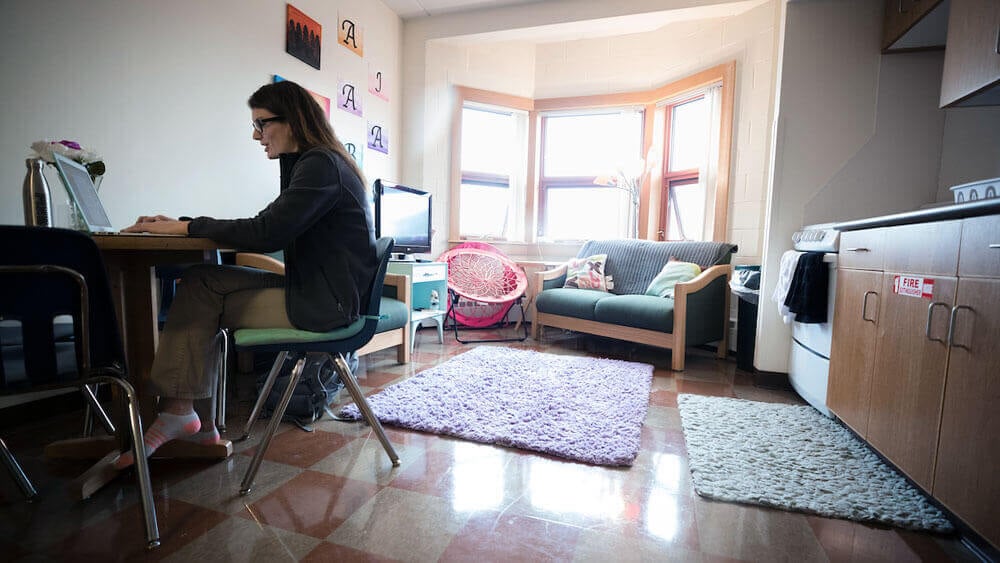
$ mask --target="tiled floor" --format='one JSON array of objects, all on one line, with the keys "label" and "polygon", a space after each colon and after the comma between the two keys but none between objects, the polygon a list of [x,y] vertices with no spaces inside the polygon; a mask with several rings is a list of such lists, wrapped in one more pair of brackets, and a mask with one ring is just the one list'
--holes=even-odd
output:
[{"label": "tiled floor", "polygon": [[[586,354],[652,363],[656,368],[640,453],[632,468],[596,467],[531,453],[387,427],[387,432],[401,457],[401,467],[393,468],[375,437],[364,424],[323,421],[309,434],[287,424],[275,438],[257,477],[257,488],[245,498],[236,492],[254,444],[237,444],[237,453],[222,463],[158,460],[151,463],[162,542],[160,549],[145,553],[141,515],[131,474],[121,477],[84,502],[73,502],[64,485],[89,465],[85,462],[45,461],[41,456],[41,443],[70,435],[78,425],[79,415],[52,418],[20,427],[6,436],[43,495],[34,505],[25,503],[10,480],[0,475],[0,559],[88,561],[159,559],[174,561],[662,561],[941,561],[974,559],[956,539],[703,499],[693,492],[676,402],[678,392],[730,396],[763,401],[800,402],[793,393],[755,388],[751,377],[709,353],[690,349],[687,370],[680,374],[669,370],[669,352],[551,331],[542,344],[529,340],[512,346],[563,354]],[[412,363],[400,367],[389,350],[362,359],[358,380],[369,394],[470,348],[449,336],[438,345],[434,329],[420,330]],[[234,430],[249,406],[242,401],[232,416]],[[246,396],[252,383],[237,384]]]}]

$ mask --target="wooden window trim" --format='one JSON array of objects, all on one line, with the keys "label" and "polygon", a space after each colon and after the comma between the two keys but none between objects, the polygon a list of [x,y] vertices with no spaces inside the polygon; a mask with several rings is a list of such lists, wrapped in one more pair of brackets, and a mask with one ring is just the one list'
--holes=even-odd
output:
[{"label": "wooden window trim", "polygon": [[505,187],[509,188],[510,184],[510,176],[478,172],[465,172],[461,174],[461,184],[471,183],[478,185],[486,185],[498,187]]},{"label": "wooden window trim", "polygon": [[[690,169],[686,170],[674,171],[664,175],[662,182],[662,195],[659,214],[659,224],[662,226],[658,233],[662,233],[662,240],[668,240],[671,207],[669,193],[672,188],[676,186],[689,185],[698,182],[700,173],[698,169]],[[659,241],[661,237],[657,237]]]},{"label": "wooden window trim", "polygon": [[[529,155],[533,154],[533,129],[535,125],[531,118],[534,100],[527,98],[461,86],[455,86],[451,133],[450,193],[449,218],[449,239],[462,240],[460,228],[461,190],[462,179],[461,162],[461,139],[462,110],[467,102],[480,103],[486,105],[529,112],[528,135]],[[529,158],[525,183],[529,201],[533,203],[532,193],[535,189],[533,179],[534,171],[531,158]],[[529,228],[534,223],[530,218],[526,218]],[[508,177],[507,182],[508,187],[510,182]]]},{"label": "wooden window trim", "polygon": [[[539,202],[539,112],[623,106],[645,106],[643,138],[643,155],[647,154],[653,143],[653,109],[657,103],[692,93],[718,83],[721,87],[718,171],[715,189],[713,241],[725,241],[727,237],[733,132],[736,66],[735,60],[700,71],[655,89],[639,92],[586,96],[533,99],[455,85],[455,102],[452,119],[451,174],[449,231],[451,239],[460,240],[459,221],[461,173],[460,168],[461,126],[461,111],[465,102],[475,102],[521,110],[528,112],[528,153],[526,186],[525,235],[529,244],[537,242]],[[640,203],[639,238],[646,238],[662,229],[660,214],[649,212],[655,207],[662,207],[659,196],[651,194],[649,176],[641,188]]]}]

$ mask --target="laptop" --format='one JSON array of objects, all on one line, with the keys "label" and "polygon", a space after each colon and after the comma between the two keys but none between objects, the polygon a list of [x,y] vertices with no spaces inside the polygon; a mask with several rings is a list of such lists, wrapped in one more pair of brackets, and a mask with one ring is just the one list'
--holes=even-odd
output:
[{"label": "laptop", "polygon": [[89,231],[94,234],[103,233],[114,233],[118,231],[112,227],[111,222],[100,200],[90,175],[85,167],[81,164],[56,152],[54,156],[56,166],[67,190],[78,207]]}]

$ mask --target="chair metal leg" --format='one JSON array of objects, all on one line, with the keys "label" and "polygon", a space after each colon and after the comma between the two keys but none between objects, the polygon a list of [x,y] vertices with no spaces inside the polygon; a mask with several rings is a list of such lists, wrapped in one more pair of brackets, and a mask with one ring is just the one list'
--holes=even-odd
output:
[{"label": "chair metal leg", "polygon": [[[257,471],[273,437],[280,423],[306,363],[306,358],[302,357],[297,361],[278,405],[271,417],[265,432],[243,479],[239,491],[240,495],[246,495],[251,491]],[[265,399],[269,393],[270,387],[273,383],[272,376],[276,376],[276,369],[272,367],[272,372],[269,376],[270,385],[266,385],[260,396]],[[258,404],[261,402],[259,398]]]},{"label": "chair metal leg", "polygon": [[[523,321],[525,313],[521,297],[517,299],[517,304],[520,310],[522,321],[519,322],[522,329],[522,335],[508,338],[503,338],[464,340],[459,337],[457,316],[454,310],[454,306],[458,301],[457,294],[452,305],[448,311],[448,315],[451,319],[455,338],[458,342],[465,344],[474,343],[519,342],[526,340],[529,334],[527,323]],[[500,328],[510,324],[509,318],[511,307],[500,322],[492,327],[485,328]],[[518,333],[516,324],[514,327],[514,334]]]},{"label": "chair metal leg", "polygon": [[100,404],[96,397],[95,390],[99,390],[101,384],[97,383],[92,389],[90,385],[85,385],[81,387],[81,391],[86,401],[84,417],[84,427],[83,436],[88,437],[92,436],[93,432],[93,420],[95,413],[105,430],[110,435],[116,434],[116,428],[105,410]]},{"label": "chair metal leg", "polygon": [[[160,540],[149,472],[148,460],[145,455],[135,455],[135,471],[139,487],[141,505],[143,510],[148,550],[160,546]],[[106,376],[99,378],[104,381],[115,384],[122,388],[126,398],[131,436],[132,452],[144,452],[143,433],[141,420],[138,408],[138,399],[134,389],[127,381],[115,377]]]},{"label": "chair metal leg", "polygon": [[242,435],[237,441],[242,441],[249,438],[252,428],[259,416],[276,379],[289,354],[287,351],[279,353],[260,392],[246,424]]},{"label": "chair metal leg", "polygon": [[374,414],[354,376],[342,354],[338,354],[333,360],[343,382],[359,409],[364,419],[374,431],[386,452],[393,466],[400,466],[400,459],[388,439],[380,422]]},{"label": "chair metal leg", "polygon": [[228,377],[229,336],[228,329],[224,328],[220,330],[222,351],[217,383],[216,404],[216,427],[219,432],[224,432],[226,428],[227,381]]},{"label": "chair metal leg", "polygon": [[8,471],[29,502],[34,501],[39,494],[1,437],[0,437],[0,455]]}]

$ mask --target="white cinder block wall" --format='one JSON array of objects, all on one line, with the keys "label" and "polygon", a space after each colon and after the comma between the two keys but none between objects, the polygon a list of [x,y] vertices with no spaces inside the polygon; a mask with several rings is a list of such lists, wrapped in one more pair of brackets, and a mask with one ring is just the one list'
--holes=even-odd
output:
[{"label": "white cinder block wall", "polygon": [[[252,140],[246,99],[276,73],[332,99],[331,120],[341,139],[365,146],[368,120],[384,125],[389,135],[389,156],[365,150],[364,168],[369,179],[400,176],[402,21],[381,2],[368,0],[298,0],[293,4],[324,27],[320,71],[285,53],[285,1],[270,0],[162,1],[150,0],[108,0],[77,2],[58,0],[10,0],[0,6],[0,98],[4,103],[0,122],[0,224],[23,224],[21,190],[30,143],[43,138],[76,140],[101,152],[109,168],[100,192],[115,227],[127,226],[140,214],[243,216],[254,214],[275,197],[278,187],[278,164],[265,159],[260,145]],[[354,19],[364,28],[365,58],[337,45],[338,14]],[[338,80],[354,82],[363,94],[363,118],[336,109]],[[388,103],[367,93],[367,75],[372,64],[388,71],[390,89]],[[67,201],[55,176],[49,175],[58,204]]]},{"label": "white cinder block wall", "polygon": [[[776,0],[768,0],[742,13],[728,17],[675,22],[649,32],[562,41],[523,39],[502,41],[465,37],[428,42],[425,74],[427,123],[434,135],[428,146],[448,140],[435,132],[449,133],[443,125],[450,117],[452,84],[529,97],[542,98],[618,93],[655,88],[716,65],[736,59],[737,76],[731,182],[729,239],[740,247],[735,263],[760,264],[770,127],[774,61],[776,50]],[[448,186],[451,159],[445,150],[424,153],[424,183],[429,186]],[[444,206],[448,190],[438,190],[437,206]],[[447,230],[447,223],[437,222],[440,234]],[[443,245],[447,239],[439,235],[436,242]]]}]

